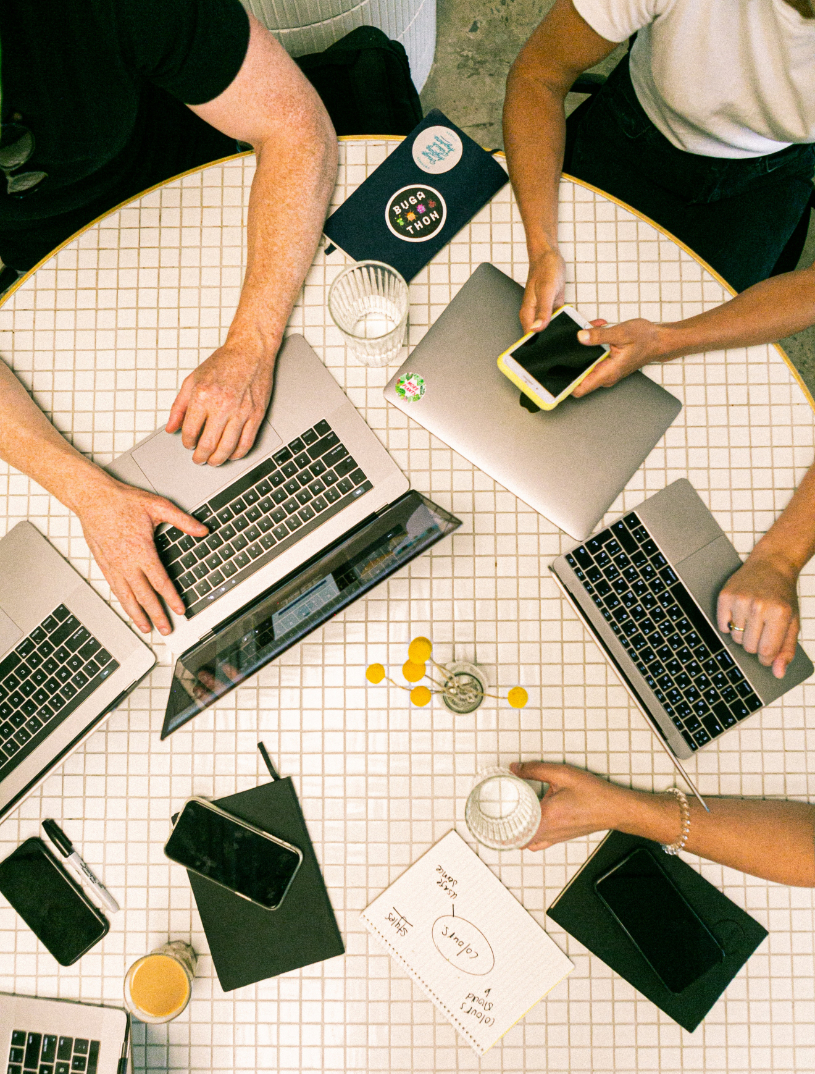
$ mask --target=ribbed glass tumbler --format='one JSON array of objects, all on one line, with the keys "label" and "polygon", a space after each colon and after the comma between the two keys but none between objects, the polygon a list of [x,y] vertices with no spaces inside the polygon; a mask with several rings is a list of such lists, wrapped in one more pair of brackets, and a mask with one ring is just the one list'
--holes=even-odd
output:
[{"label": "ribbed glass tumbler", "polygon": [[331,285],[328,297],[328,307],[332,320],[340,331],[351,354],[363,364],[374,367],[384,366],[398,355],[403,345],[409,307],[407,282],[397,271],[385,263],[374,261],[362,261],[340,272]]}]

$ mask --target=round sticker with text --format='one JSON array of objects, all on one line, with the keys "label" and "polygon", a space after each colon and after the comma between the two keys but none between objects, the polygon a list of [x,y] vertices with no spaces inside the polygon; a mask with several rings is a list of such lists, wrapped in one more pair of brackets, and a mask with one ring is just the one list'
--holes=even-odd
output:
[{"label": "round sticker with text", "polygon": [[441,174],[449,171],[456,166],[462,157],[463,145],[460,137],[456,132],[446,126],[434,125],[420,132],[415,138],[412,149],[412,155],[415,163],[423,171],[429,174]]},{"label": "round sticker with text", "polygon": [[443,197],[431,187],[412,184],[399,190],[391,197],[386,209],[386,222],[390,231],[399,238],[408,242],[422,242],[428,240],[440,231],[446,221],[446,207]]},{"label": "round sticker with text", "polygon": [[398,379],[395,388],[397,396],[407,402],[414,402],[420,400],[425,393],[426,387],[424,378],[417,374],[413,373],[407,373]]}]

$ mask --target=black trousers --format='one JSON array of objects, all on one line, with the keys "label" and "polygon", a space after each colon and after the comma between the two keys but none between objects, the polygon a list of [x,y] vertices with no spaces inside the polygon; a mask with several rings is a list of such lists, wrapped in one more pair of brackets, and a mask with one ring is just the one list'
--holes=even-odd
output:
[{"label": "black trousers", "polygon": [[812,177],[815,170],[815,145],[794,145],[768,156],[748,158],[720,158],[697,155],[677,149],[654,126],[638,101],[630,79],[627,56],[588,104],[581,106],[579,123],[569,125],[566,171],[632,206],[674,235],[719,273],[738,292],[769,276],[806,208],[813,191]]}]

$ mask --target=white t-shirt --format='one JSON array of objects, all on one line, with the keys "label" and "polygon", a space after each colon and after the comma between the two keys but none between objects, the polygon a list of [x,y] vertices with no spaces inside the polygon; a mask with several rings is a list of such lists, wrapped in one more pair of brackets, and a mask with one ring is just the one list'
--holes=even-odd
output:
[{"label": "white t-shirt", "polygon": [[639,31],[630,59],[631,79],[639,101],[651,121],[670,142],[680,149],[705,156],[739,158],[771,154],[793,143],[815,143],[815,19],[805,19],[785,0],[573,0],[577,12],[601,37],[619,43]]}]

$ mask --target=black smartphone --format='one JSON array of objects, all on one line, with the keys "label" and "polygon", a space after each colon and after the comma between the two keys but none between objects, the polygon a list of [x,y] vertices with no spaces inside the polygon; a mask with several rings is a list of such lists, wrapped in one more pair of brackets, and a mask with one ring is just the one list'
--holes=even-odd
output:
[{"label": "black smartphone", "polygon": [[168,858],[197,874],[268,910],[275,910],[280,906],[302,861],[303,855],[299,849],[258,828],[235,817],[205,799],[190,798],[179,815],[164,851]]},{"label": "black smartphone", "polygon": [[108,933],[110,925],[106,917],[91,901],[39,838],[31,837],[0,863],[0,892],[60,964],[66,966],[73,964]]},{"label": "black smartphone", "polygon": [[639,846],[609,871],[595,881],[595,889],[599,897],[670,992],[679,994],[710,969],[723,961],[726,952],[681,893],[648,848]]}]

